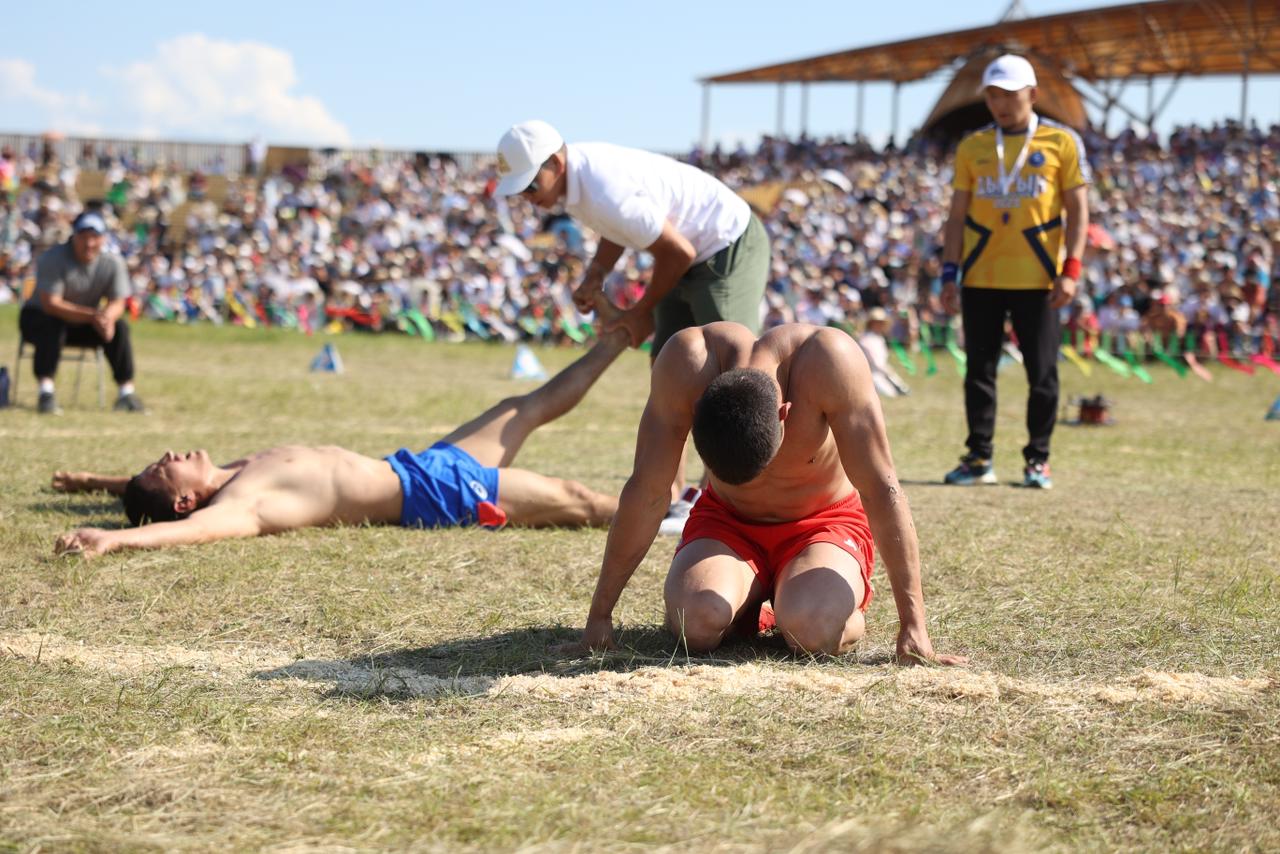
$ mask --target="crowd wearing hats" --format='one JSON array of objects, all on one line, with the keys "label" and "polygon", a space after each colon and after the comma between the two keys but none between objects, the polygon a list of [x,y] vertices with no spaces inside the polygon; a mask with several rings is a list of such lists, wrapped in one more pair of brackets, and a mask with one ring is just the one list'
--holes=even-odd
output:
[{"label": "crowd wearing hats", "polygon": [[[491,168],[467,175],[449,158],[406,158],[363,164],[334,157],[264,176],[229,180],[220,202],[201,191],[204,176],[167,169],[131,169],[117,162],[108,171],[106,200],[78,199],[72,169],[43,170],[29,158],[9,157],[16,177],[0,207],[0,301],[12,301],[29,284],[38,252],[67,239],[72,213],[86,206],[107,222],[111,248],[125,258],[135,290],[132,308],[136,315],[175,322],[208,322],[318,330],[399,331],[425,337],[583,341],[590,333],[590,323],[573,308],[570,291],[582,268],[583,236],[571,222],[541,220],[523,205],[511,207],[492,194]],[[620,286],[621,300],[634,290]]]},{"label": "crowd wearing hats", "polygon": [[[112,245],[126,260],[135,289],[134,314],[169,321],[292,327],[302,330],[396,331],[425,338],[582,342],[591,336],[590,318],[575,310],[571,295],[595,238],[566,217],[542,216],[529,205],[495,192],[500,171],[491,159],[466,172],[447,156],[356,161],[317,154],[309,165],[227,181],[220,200],[208,194],[208,175],[134,165],[117,157],[85,166],[106,167],[103,199],[77,198],[78,164],[40,163],[28,155],[5,151],[0,158],[0,301],[15,301],[33,274],[36,254],[67,237],[73,218],[84,209],[101,218]],[[1084,136],[1093,171],[1090,242],[1078,300],[1063,314],[1069,330],[1115,346],[1177,334],[1196,347],[1248,352],[1275,345],[1280,296],[1274,283],[1280,245],[1280,126],[1267,130],[1230,123],[1178,129],[1164,141],[1130,132],[1111,138]],[[877,151],[865,141],[764,138],[757,147],[691,152],[687,159],[744,193],[760,212],[772,238],[772,271],[762,315],[765,327],[795,320],[862,331],[871,309],[884,311],[887,340],[917,347],[922,329],[933,329],[932,342],[958,332],[940,304],[940,251],[951,174],[947,150],[926,140]],[[619,305],[632,304],[646,283],[648,260],[630,254],[607,285]]]},{"label": "crowd wearing hats", "polygon": [[[1280,268],[1280,125],[1266,131],[1230,122],[1206,128],[1178,128],[1165,142],[1128,131],[1112,139],[1088,133],[1083,140],[1094,173],[1090,204],[1092,224],[1078,300],[1063,313],[1068,329],[1114,348],[1167,345],[1174,330],[1198,349],[1214,352],[1224,345],[1239,354],[1277,347],[1280,329],[1280,290],[1274,283]],[[770,324],[793,320],[841,325],[862,324],[870,308],[884,308],[893,320],[889,339],[914,345],[922,328],[936,330],[929,339],[938,344],[942,334],[959,334],[939,302],[942,228],[947,212],[951,174],[949,153],[936,143],[917,141],[900,150],[875,151],[864,141],[766,139],[756,149],[694,151],[690,159],[739,189],[774,186],[776,201],[766,221],[773,238],[774,266],[765,321]]]}]

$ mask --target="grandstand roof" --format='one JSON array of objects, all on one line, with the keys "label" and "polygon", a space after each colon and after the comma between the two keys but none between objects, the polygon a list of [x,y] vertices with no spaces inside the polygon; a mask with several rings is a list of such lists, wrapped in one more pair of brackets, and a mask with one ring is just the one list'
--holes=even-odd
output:
[{"label": "grandstand roof", "polygon": [[1065,74],[1092,81],[1152,76],[1280,73],[1280,3],[1275,0],[1167,0],[1127,4],[1019,20],[833,53],[703,78],[704,84],[863,81],[910,82],[943,70],[981,50],[996,47],[1023,52],[1050,60]]}]

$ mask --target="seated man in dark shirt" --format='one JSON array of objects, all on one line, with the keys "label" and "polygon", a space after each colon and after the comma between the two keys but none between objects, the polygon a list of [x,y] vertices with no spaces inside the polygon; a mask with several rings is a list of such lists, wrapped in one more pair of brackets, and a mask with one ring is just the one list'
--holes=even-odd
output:
[{"label": "seated man in dark shirt", "polygon": [[43,414],[58,414],[60,410],[55,398],[54,379],[62,350],[67,345],[82,347],[102,346],[120,391],[114,409],[129,412],[144,412],[144,406],[134,391],[134,365],[128,325],[123,316],[126,298],[132,293],[124,261],[117,255],[102,252],[107,227],[102,214],[90,209],[75,218],[72,239],[43,252],[37,263],[36,289],[20,313],[20,334],[34,346],[34,372],[39,384],[38,411]]}]

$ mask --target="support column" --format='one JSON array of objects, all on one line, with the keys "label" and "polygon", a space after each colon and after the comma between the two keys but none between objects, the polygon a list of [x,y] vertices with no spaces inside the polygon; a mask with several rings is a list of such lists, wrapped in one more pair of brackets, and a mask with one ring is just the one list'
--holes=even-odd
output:
[{"label": "support column", "polygon": [[890,142],[897,148],[897,138],[899,115],[899,99],[901,83],[895,80],[893,87],[891,122],[891,131]]},{"label": "support column", "polygon": [[1249,29],[1243,52],[1243,63],[1240,120],[1241,128],[1245,127],[1247,122],[1248,86],[1251,54],[1255,46],[1259,44],[1256,13],[1254,0],[1246,0],[1245,20]]},{"label": "support column", "polygon": [[1154,103],[1154,75],[1149,75],[1147,81],[1147,115],[1146,122],[1148,135],[1153,132],[1153,127],[1155,114]]},{"label": "support column", "polygon": [[1157,119],[1164,111],[1178,88],[1182,77],[1181,73],[1174,76],[1164,96],[1156,108],[1154,118]]},{"label": "support column", "polygon": [[1249,74],[1249,51],[1244,52],[1244,60],[1243,67],[1240,112],[1240,123],[1243,128],[1246,124],[1247,116],[1248,90]]},{"label": "support column", "polygon": [[864,132],[864,108],[865,82],[861,81],[857,83],[856,118],[855,137],[861,136]]},{"label": "support column", "polygon": [[809,100],[809,82],[801,82],[801,102],[800,131],[802,136],[808,136]]},{"label": "support column", "polygon": [[710,124],[711,102],[711,85],[708,83],[703,83],[702,92],[702,105],[700,139],[700,146],[705,156],[710,146]]},{"label": "support column", "polygon": [[777,122],[776,135],[781,138],[785,136],[785,83],[778,83],[777,111]]},{"label": "support column", "polygon": [[1116,100],[1113,92],[1114,86],[1108,84],[1103,90],[1105,97],[1105,105],[1102,118],[1102,131],[1103,135],[1109,135],[1109,123],[1111,112]]}]

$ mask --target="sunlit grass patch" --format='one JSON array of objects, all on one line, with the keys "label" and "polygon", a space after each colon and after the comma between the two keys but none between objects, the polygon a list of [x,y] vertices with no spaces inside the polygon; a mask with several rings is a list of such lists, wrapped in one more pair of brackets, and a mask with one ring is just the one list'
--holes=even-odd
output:
[{"label": "sunlit grass patch", "polygon": [[[153,413],[141,418],[94,411],[89,393],[59,419],[40,419],[26,406],[0,415],[0,849],[308,848],[825,850],[1263,850],[1280,847],[1274,806],[1280,799],[1280,543],[1274,522],[1280,488],[1280,427],[1261,418],[1280,388],[1273,377],[1220,373],[1212,386],[1156,369],[1152,387],[1063,368],[1064,396],[1101,391],[1118,401],[1114,428],[1060,428],[1055,439],[1054,492],[939,487],[964,439],[960,384],[949,364],[885,408],[896,460],[919,526],[931,627],[937,646],[973,656],[969,670],[902,670],[888,663],[897,620],[882,569],[864,643],[845,659],[797,660],[775,636],[692,657],[662,629],[661,583],[675,543],[659,539],[621,600],[621,651],[565,660],[550,650],[580,630],[605,542],[603,531],[415,531],[360,526],[109,557],[89,563],[52,557],[53,538],[76,525],[124,523],[115,500],[52,494],[47,477],[58,466],[132,472],[168,448],[206,447],[221,460],[280,442],[337,443],[371,455],[426,445],[488,404],[527,386],[507,379],[513,352],[500,346],[430,345],[398,337],[337,337],[347,373],[315,376],[306,367],[321,341],[293,334],[138,325],[139,389]],[[614,492],[626,481],[646,385],[646,358],[626,354],[575,412],[531,438],[518,463]],[[1019,475],[1025,382],[1011,370],[1002,374],[996,469],[1006,482]],[[0,353],[16,349],[16,311],[0,311]],[[576,351],[538,350],[549,371],[569,363]]]}]

